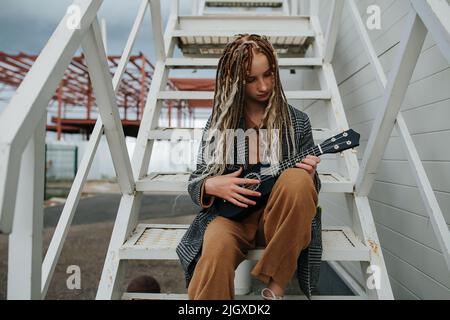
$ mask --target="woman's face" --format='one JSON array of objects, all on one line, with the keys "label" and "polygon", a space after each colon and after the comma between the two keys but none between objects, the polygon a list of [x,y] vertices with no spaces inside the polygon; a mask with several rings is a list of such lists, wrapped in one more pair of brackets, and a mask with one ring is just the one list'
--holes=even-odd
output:
[{"label": "woman's face", "polygon": [[274,85],[274,76],[272,70],[270,66],[267,58],[264,54],[253,51],[253,59],[250,74],[247,75],[245,89],[246,98],[255,102],[260,103],[268,101],[272,93]]}]

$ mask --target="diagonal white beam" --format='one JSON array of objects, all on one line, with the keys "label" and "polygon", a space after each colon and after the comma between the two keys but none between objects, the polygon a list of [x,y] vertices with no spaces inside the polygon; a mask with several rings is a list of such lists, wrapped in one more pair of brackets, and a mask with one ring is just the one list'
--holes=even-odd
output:
[{"label": "diagonal white beam", "polygon": [[445,0],[411,0],[412,5],[422,20],[446,59],[450,64],[450,3]]},{"label": "diagonal white beam", "polygon": [[333,60],[336,43],[339,31],[339,28],[341,20],[343,9],[345,3],[344,0],[334,0],[332,6],[332,10],[331,12],[327,30],[326,37],[325,45],[326,45],[324,52],[324,62],[329,63]]},{"label": "diagonal white beam", "polygon": [[402,138],[403,144],[407,152],[408,160],[411,165],[411,169],[418,185],[418,188],[424,201],[425,207],[430,217],[431,223],[436,235],[439,244],[443,252],[444,259],[450,273],[450,233],[447,225],[431,185],[427,177],[426,172],[412,140],[405,122],[401,115],[397,118],[396,127]]},{"label": "diagonal white beam", "polygon": [[[45,297],[66,238],[76,209],[78,205],[82,189],[89,172],[93,160],[101,137],[103,133],[103,124],[100,116],[94,128],[84,155],[63,209],[53,236],[42,264],[42,297]],[[138,33],[143,21],[148,4],[148,0],[142,0],[140,7],[126,44],[115,74],[113,80],[113,87],[115,92],[117,92],[120,82],[125,71]]]},{"label": "diagonal white beam", "polygon": [[160,0],[149,0],[150,2],[151,23],[152,27],[152,31],[154,39],[154,43],[156,52],[156,60],[163,60],[166,58],[165,51],[166,53],[165,47],[165,43],[163,35],[162,23],[161,16],[161,4]]},{"label": "diagonal white beam", "polygon": [[[123,194],[121,200],[104,264],[97,292],[96,299],[115,299],[120,298],[122,290],[121,283],[125,269],[125,265],[121,263],[117,252],[129,236],[137,224],[142,193],[137,191],[133,196]],[[142,178],[147,172],[151,154],[152,146],[148,140],[148,131],[156,127],[159,118],[160,108],[156,96],[157,94],[167,82],[168,72],[165,63],[165,48],[159,50],[150,88],[148,93],[140,128],[138,134],[137,139],[132,158],[132,165],[135,180]],[[150,2],[150,9],[152,16],[153,31],[160,29],[160,33],[156,38],[160,38],[159,44],[164,44],[160,27],[160,19],[153,19],[154,15],[160,13],[159,0],[157,4],[154,0]]]},{"label": "diagonal white beam", "polygon": [[42,300],[41,289],[41,270],[43,247],[42,235],[43,231],[44,212],[42,204],[44,197],[45,153],[45,146],[46,112],[44,112],[36,131],[23,153],[18,188],[17,204],[15,207],[13,230],[8,239],[8,267],[7,296],[8,300],[28,299],[38,300]]},{"label": "diagonal white beam", "polygon": [[[401,137],[406,150],[410,166],[416,180],[427,211],[430,217],[430,221],[443,254],[449,270],[450,270],[450,232],[446,226],[446,223],[431,185],[405,122],[401,113],[399,113],[396,120],[396,127]],[[367,32],[362,24],[362,21],[353,0],[350,1],[357,28],[360,32],[360,36],[371,61],[371,66],[375,73],[379,85],[382,90],[385,90],[387,81],[382,67],[368,36]]]},{"label": "diagonal white beam", "polygon": [[13,214],[16,196],[21,156],[26,146],[43,115],[49,102],[55,91],[57,86],[63,75],[89,26],[95,17],[103,0],[75,0],[72,4],[79,8],[80,18],[80,29],[69,29],[73,16],[67,15],[62,19],[55,31],[19,87],[6,108],[0,116],[0,232],[11,233]]},{"label": "diagonal white beam", "polygon": [[369,36],[367,32],[366,27],[361,17],[357,6],[354,0],[347,0],[355,25],[356,32],[358,32],[364,47],[368,55],[371,62],[371,66],[375,72],[376,78],[381,89],[384,91],[387,83],[387,79],[384,73],[383,68],[373,47]]},{"label": "diagonal white beam", "polygon": [[85,56],[88,69],[101,118],[104,125],[104,129],[111,154],[113,163],[118,179],[119,186],[123,194],[132,194],[134,191],[134,182],[130,160],[126,146],[124,133],[118,110],[115,93],[112,85],[112,81],[98,21],[99,20],[95,19],[85,37],[82,41],[82,46]]},{"label": "diagonal white beam", "polygon": [[392,131],[411,78],[419,56],[428,30],[414,11],[408,16],[406,30],[401,39],[399,47],[399,52],[393,66],[386,90],[383,99],[382,106],[372,128],[371,133],[366,150],[364,154],[360,170],[356,183],[355,190],[359,196],[368,196],[375,179],[376,173]]}]

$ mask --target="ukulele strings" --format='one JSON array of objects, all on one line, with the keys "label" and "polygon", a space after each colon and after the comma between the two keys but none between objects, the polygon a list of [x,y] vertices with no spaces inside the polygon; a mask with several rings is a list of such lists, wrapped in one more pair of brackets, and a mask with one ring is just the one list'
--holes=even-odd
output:
[{"label": "ukulele strings", "polygon": [[[294,156],[293,158],[285,160],[280,165],[273,169],[267,169],[268,174],[265,174],[260,180],[260,184],[264,182],[273,178],[277,173],[285,170],[286,169],[291,167],[291,163],[303,160],[307,155],[311,155],[312,152],[316,156],[320,155],[325,154],[328,149],[330,145],[340,146],[342,144],[347,144],[347,142],[338,143],[330,141],[326,142],[322,145],[314,147]],[[338,140],[342,138],[342,137],[335,139]]]}]

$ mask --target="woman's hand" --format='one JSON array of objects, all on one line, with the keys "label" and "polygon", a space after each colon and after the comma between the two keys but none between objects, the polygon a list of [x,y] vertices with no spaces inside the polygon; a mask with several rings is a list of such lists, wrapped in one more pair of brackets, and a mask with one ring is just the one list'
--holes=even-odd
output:
[{"label": "woman's hand", "polygon": [[304,169],[308,172],[313,179],[314,179],[315,174],[317,167],[321,160],[320,158],[316,156],[308,155],[304,160],[303,158],[302,162],[296,164],[296,167]]},{"label": "woman's hand", "polygon": [[250,196],[261,196],[260,192],[255,191],[241,187],[240,185],[249,184],[257,184],[261,182],[256,179],[239,178],[242,171],[242,166],[238,171],[225,175],[211,177],[206,179],[204,189],[206,195],[215,196],[219,197],[228,201],[234,204],[239,207],[248,208],[248,205],[254,205],[257,203],[243,196],[245,195]]}]

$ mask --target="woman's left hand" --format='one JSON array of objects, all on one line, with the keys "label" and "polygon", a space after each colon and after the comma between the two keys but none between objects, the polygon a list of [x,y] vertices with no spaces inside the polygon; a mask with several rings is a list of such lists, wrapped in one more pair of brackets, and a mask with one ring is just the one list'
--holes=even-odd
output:
[{"label": "woman's left hand", "polygon": [[296,167],[304,169],[308,172],[313,179],[314,179],[315,174],[317,167],[321,160],[320,158],[316,156],[308,155],[304,160],[303,158],[302,162],[296,164]]}]

